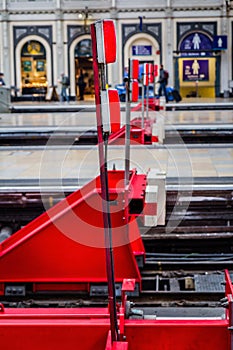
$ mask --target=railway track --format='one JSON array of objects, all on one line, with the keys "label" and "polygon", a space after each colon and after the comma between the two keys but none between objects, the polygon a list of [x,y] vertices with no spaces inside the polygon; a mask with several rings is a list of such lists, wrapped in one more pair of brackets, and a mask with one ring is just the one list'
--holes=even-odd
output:
[{"label": "railway track", "polygon": [[[142,290],[131,293],[128,296],[130,301],[138,307],[155,306],[165,306],[169,307],[173,306],[198,307],[223,307],[224,305],[225,282],[224,277],[224,270],[211,271],[208,269],[200,271],[193,270],[189,271],[180,270],[174,265],[174,270],[165,271],[148,269],[149,265],[146,261],[146,266],[141,270],[142,280]],[[90,294],[78,291],[53,293],[49,292],[35,293],[28,291],[26,296],[5,296],[0,298],[0,303],[2,303],[7,307],[27,308],[34,307],[59,307],[57,308],[67,307],[100,306],[107,306],[108,302],[108,298],[107,285],[101,284],[92,286]],[[121,291],[121,285],[116,282],[116,296],[120,299]],[[231,270],[231,277],[233,274],[233,270]]]},{"label": "railway track", "polygon": [[[71,126],[73,127],[56,130],[53,126],[49,128],[45,127],[40,127],[36,129],[30,127],[25,129],[20,127],[14,128],[0,128],[0,146],[40,146],[45,145],[48,143],[59,146],[60,145],[97,145],[97,130],[92,128],[78,127]],[[166,126],[164,144],[177,144],[181,143],[190,144],[214,144],[232,144],[233,136],[233,130],[232,125],[209,125],[205,126],[201,125],[188,125],[180,126],[178,125],[172,128]]]},{"label": "railway track", "polygon": [[[188,239],[192,240],[203,239],[220,239],[222,238],[230,240],[233,234],[233,190],[221,188],[220,190],[194,190],[191,197],[189,192],[182,191],[182,193],[174,190],[167,190],[166,205],[166,227],[160,226],[145,230],[139,220],[139,226],[141,226],[141,232],[144,240],[148,242],[151,240],[157,240],[165,241],[175,239]],[[57,193],[49,193],[43,194],[43,203],[40,192],[27,192],[23,189],[17,193],[4,192],[0,192],[0,219],[1,227],[8,226],[13,227],[13,231],[23,226],[39,215],[45,210],[43,204],[46,200],[47,207],[51,207],[62,199],[63,194]],[[66,195],[70,194],[67,191]]]},{"label": "railway track", "polygon": [[26,130],[18,128],[14,130],[8,129],[4,130],[3,127],[0,131],[0,146],[40,146],[45,145],[49,142],[54,145],[97,145],[97,131],[85,128],[76,128],[72,126],[72,127],[57,131],[55,127],[50,129],[41,127],[36,129],[34,128],[30,128]]},{"label": "railway track", "polygon": [[[146,251],[145,265],[141,266],[142,288],[140,295],[131,295],[130,297],[137,307],[156,306],[165,305],[169,307],[175,305],[200,307],[200,305],[221,307],[220,299],[224,298],[224,270],[228,269],[233,272],[233,213],[232,208],[233,204],[232,191],[228,190],[202,191],[194,191],[191,199],[186,195],[179,196],[178,191],[167,191],[166,222],[170,222],[169,228],[161,226],[152,228],[147,231],[139,220],[139,224]],[[16,193],[6,195],[1,192],[1,213],[0,217],[2,227],[10,227],[13,232],[30,221],[44,210],[39,193],[28,194]],[[50,307],[56,305],[56,307],[77,307],[81,305],[90,306],[98,305],[107,303],[107,287],[99,286],[93,288],[90,295],[58,295],[53,300],[51,295],[27,295],[27,299],[21,299],[10,297],[1,301],[7,306],[20,307]],[[48,193],[47,198],[51,205],[60,200],[59,194],[54,195]],[[189,205],[184,215],[182,207],[186,207],[189,199]]]},{"label": "railway track", "polygon": [[182,142],[186,144],[210,144],[214,143],[219,144],[226,143],[231,144],[233,139],[233,129],[231,124],[221,125],[217,124],[213,125],[214,124],[201,125],[196,124],[192,125],[176,125],[171,128],[168,126],[165,132],[165,144],[176,144]]}]

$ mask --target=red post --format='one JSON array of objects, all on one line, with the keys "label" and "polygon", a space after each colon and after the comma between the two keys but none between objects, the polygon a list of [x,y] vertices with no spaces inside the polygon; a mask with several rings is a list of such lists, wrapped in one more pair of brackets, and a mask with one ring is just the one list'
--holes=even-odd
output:
[{"label": "red post", "polygon": [[[117,341],[117,315],[115,305],[115,291],[113,253],[112,249],[111,234],[111,225],[110,210],[108,198],[108,187],[107,189],[108,177],[107,166],[105,158],[104,146],[104,142],[103,127],[101,111],[100,85],[99,74],[99,69],[97,53],[97,45],[95,24],[91,24],[91,29],[92,43],[93,59],[94,81],[95,90],[96,112],[97,120],[97,124],[98,146],[99,152],[100,174],[102,197],[103,219],[104,223],[105,241],[106,263],[107,277],[108,283],[109,305],[110,316],[111,334],[112,341]],[[103,79],[104,71],[104,63],[100,63],[101,75]]]}]

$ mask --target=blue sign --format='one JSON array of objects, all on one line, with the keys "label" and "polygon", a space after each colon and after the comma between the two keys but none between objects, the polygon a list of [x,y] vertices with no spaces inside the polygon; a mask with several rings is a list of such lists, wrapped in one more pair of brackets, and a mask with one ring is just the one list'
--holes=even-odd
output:
[{"label": "blue sign", "polygon": [[152,55],[152,46],[148,45],[146,46],[142,45],[138,45],[136,46],[132,46],[132,55],[137,56],[148,56]]},{"label": "blue sign", "polygon": [[214,36],[213,45],[213,49],[216,50],[226,50],[227,48],[227,36],[225,35],[220,35],[218,36]]},{"label": "blue sign", "polygon": [[212,40],[206,35],[202,33],[196,32],[193,33],[188,35],[182,40],[182,41],[180,45],[179,50],[182,51],[182,54],[190,54],[199,56],[201,51],[202,52],[207,52],[212,50]]},{"label": "blue sign", "polygon": [[184,60],[183,63],[183,81],[208,81],[209,79],[209,63],[208,59],[204,60],[195,59],[191,60],[192,59],[188,60]]}]

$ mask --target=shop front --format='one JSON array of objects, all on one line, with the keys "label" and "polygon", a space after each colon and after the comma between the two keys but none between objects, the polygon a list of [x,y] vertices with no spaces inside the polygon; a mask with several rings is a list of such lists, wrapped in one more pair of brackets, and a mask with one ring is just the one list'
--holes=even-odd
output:
[{"label": "shop front", "polygon": [[21,79],[22,95],[37,95],[42,97],[46,95],[48,85],[46,71],[46,52],[44,46],[38,41],[33,40],[26,42],[22,48],[21,55]]},{"label": "shop front", "polygon": [[14,67],[14,71],[12,83],[11,85],[17,90],[17,99],[30,100],[38,99],[42,100],[46,99],[46,95],[51,87],[54,85],[54,74],[53,70],[54,62],[54,55],[52,33],[52,28],[50,25],[46,26],[32,26],[26,25],[24,26],[14,26],[13,31],[14,53],[12,62]]},{"label": "shop front", "polygon": [[85,38],[77,43],[74,53],[75,53],[75,64],[76,90],[76,95],[79,100],[80,98],[80,89],[82,89],[81,84],[81,75],[83,76],[82,81],[84,82],[82,82],[84,89],[84,95],[86,98],[91,97],[89,98],[94,98],[94,88],[93,67],[92,52],[91,39],[87,38]]}]

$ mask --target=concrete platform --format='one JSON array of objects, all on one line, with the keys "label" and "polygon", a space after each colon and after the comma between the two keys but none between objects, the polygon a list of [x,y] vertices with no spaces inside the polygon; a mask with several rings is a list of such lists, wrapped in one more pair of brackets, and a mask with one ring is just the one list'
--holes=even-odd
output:
[{"label": "concrete platform", "polygon": [[[69,145],[62,147],[56,147],[50,143],[45,147],[0,147],[0,186],[3,187],[8,184],[18,182],[24,186],[30,183],[37,183],[49,181],[62,186],[63,182],[81,185],[98,174],[98,156],[96,147],[76,147]],[[163,172],[167,173],[168,182],[177,186],[180,184],[184,187],[194,183],[199,184],[227,184],[231,187],[233,176],[233,148],[229,145],[215,145],[187,146],[180,144],[174,145],[145,147],[141,146],[131,148],[131,167],[136,167],[139,172],[147,172],[149,168],[154,167]],[[23,113],[1,114],[0,119],[0,128],[7,130],[11,128],[31,128],[36,130],[41,127],[59,131],[59,127],[65,130],[72,128],[88,128],[96,126],[94,101],[79,102],[46,104],[52,108],[56,108],[56,112],[38,112],[38,106],[42,106],[46,103],[33,103],[29,104],[35,111],[31,113]],[[176,125],[186,125],[190,128],[191,124],[215,125],[231,125],[233,120],[233,109],[231,110],[175,111],[177,110],[154,112],[162,115],[167,126]],[[117,169],[122,169],[124,165],[124,148],[116,147],[110,147],[109,156],[109,169],[115,165]],[[214,99],[211,104],[220,106],[223,102],[233,107],[233,102],[228,99]],[[62,113],[59,109],[60,105],[69,112],[70,105],[76,108],[82,108],[83,112]],[[193,104],[208,104],[210,100],[188,99]],[[22,102],[15,105],[24,107],[28,105]],[[141,112],[134,112],[131,117],[139,116]],[[92,107],[93,111],[85,112]]]},{"label": "concrete platform", "polygon": [[233,108],[233,99],[231,98],[203,98],[195,97],[193,98],[187,98],[181,99],[183,100],[178,103],[174,102],[170,102],[166,104],[166,109],[169,110],[228,110],[226,109],[232,110]]},{"label": "concrete platform", "polygon": [[[71,184],[81,186],[88,181],[98,175],[99,169],[98,150],[96,146],[89,147],[85,146],[79,147],[48,147],[4,147],[0,148],[0,187],[3,188],[12,185],[19,185],[22,187],[34,184],[41,186],[42,192],[48,186],[52,185],[60,191],[67,185]],[[155,168],[160,172],[167,174],[167,183],[172,184],[184,189],[192,189],[192,185],[203,184],[213,185],[216,184],[227,185],[233,188],[233,148],[228,146],[200,147],[193,146],[188,148],[184,145],[175,146],[146,147],[142,146],[135,146],[131,147],[131,168],[136,168],[139,174],[148,172],[149,168]],[[124,169],[124,164],[125,152],[124,147],[118,146],[110,146],[108,152],[108,166],[111,170],[114,166],[118,169]]]},{"label": "concrete platform", "polygon": [[[90,98],[85,101],[72,101],[68,103],[66,102],[46,102],[42,101],[20,102],[15,102],[11,103],[10,108],[10,112],[13,113],[18,112],[16,113],[41,112],[56,112],[60,111],[64,112],[79,111],[83,109],[91,111],[95,110],[94,98]],[[174,102],[170,102],[166,103],[166,109],[175,111],[176,110],[233,110],[233,98],[203,98],[195,97],[193,98],[186,98],[182,99],[179,103]],[[121,108],[125,108],[125,103],[121,103]]]},{"label": "concrete platform", "polygon": [[[56,128],[77,127],[96,127],[96,115],[94,102],[90,102],[86,104],[79,101],[76,103],[64,104],[60,107],[65,108],[68,113],[65,113],[59,109],[60,104],[51,104],[52,111],[44,111],[39,109],[41,105],[35,104],[27,105],[25,106],[33,110],[29,112],[20,112],[20,108],[16,113],[1,113],[0,118],[0,126],[1,130],[9,128],[23,128],[20,130],[31,128],[46,127],[50,130],[54,130]],[[185,126],[206,124],[209,127],[215,125],[220,128],[224,125],[224,126],[233,124],[233,104],[232,106],[232,110],[205,110],[199,111],[185,110],[162,110],[159,112],[150,112],[155,118],[159,115],[163,117],[165,123],[168,127],[171,126],[181,125]],[[131,112],[131,119],[141,116],[141,111]],[[124,105],[123,103],[121,112],[123,121],[125,117]],[[56,110],[53,112],[53,107]],[[75,110],[72,109],[74,105]]]}]

